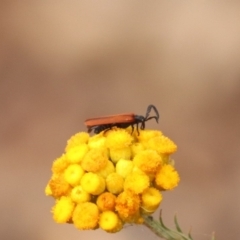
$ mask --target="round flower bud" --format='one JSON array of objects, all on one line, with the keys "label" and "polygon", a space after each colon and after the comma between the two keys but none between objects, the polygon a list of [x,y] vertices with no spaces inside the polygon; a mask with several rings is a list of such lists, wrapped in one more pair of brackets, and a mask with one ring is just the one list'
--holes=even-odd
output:
[{"label": "round flower bud", "polygon": [[97,148],[106,149],[106,138],[103,133],[99,133],[99,134],[92,136],[89,140],[88,145],[90,149]]},{"label": "round flower bud", "polygon": [[110,210],[114,211],[115,209],[116,200],[116,196],[113,194],[109,192],[103,192],[105,193],[100,194],[97,199],[96,203],[100,211],[106,211]]},{"label": "round flower bud", "polygon": [[98,195],[105,191],[105,182],[104,178],[99,175],[98,175],[94,173],[89,172],[84,174],[81,180],[81,185],[84,190],[89,193],[93,195]]},{"label": "round flower bud", "polygon": [[134,172],[133,172],[126,177],[124,184],[124,191],[129,190],[136,194],[142,193],[143,191],[149,187],[150,183],[149,178],[145,173],[136,171]]},{"label": "round flower bud", "polygon": [[107,142],[106,140],[107,147],[111,149],[112,148],[116,149],[120,148],[124,148],[129,147],[133,140],[133,137],[124,129],[119,128],[110,130],[109,131],[107,134]]},{"label": "round flower bud", "polygon": [[140,203],[140,199],[139,195],[132,193],[134,192],[129,191],[125,191],[123,192],[117,196],[116,202],[116,206],[115,208],[119,215],[122,220],[128,222],[135,222],[139,220],[139,213]]},{"label": "round flower bud", "polygon": [[156,181],[156,186],[160,189],[166,190],[170,190],[176,187],[178,184],[180,180],[179,174],[178,173],[174,168],[172,165],[163,165],[158,171],[156,174],[155,183]]},{"label": "round flower bud", "polygon": [[99,171],[105,167],[107,165],[108,159],[105,149],[97,148],[93,148],[95,149],[92,149],[86,154],[81,163],[82,168],[86,171],[91,172],[95,172]]},{"label": "round flower bud", "polygon": [[100,170],[96,172],[97,174],[105,178],[107,177],[110,173],[115,172],[115,168],[113,163],[111,162],[113,161],[108,160],[106,166]]},{"label": "round flower bud", "polygon": [[141,198],[141,207],[144,211],[146,213],[153,213],[158,207],[162,200],[162,195],[159,190],[155,189],[157,188],[149,187],[151,188],[148,188],[142,193]]},{"label": "round flower bud", "polygon": [[106,211],[100,214],[99,222],[99,226],[104,230],[112,233],[120,231],[122,229],[122,225],[121,221],[116,213],[112,211]]},{"label": "round flower bud", "polygon": [[80,165],[78,164],[72,164],[67,167],[67,168],[64,172],[64,178],[71,186],[75,186],[79,184],[80,182],[80,180],[84,173],[84,171]]},{"label": "round flower bud", "polygon": [[123,187],[124,181],[123,177],[117,173],[113,172],[114,173],[109,174],[106,179],[106,186],[108,191],[114,194],[118,194],[122,192],[123,191]]},{"label": "round flower bud", "polygon": [[116,167],[116,172],[124,178],[126,178],[126,176],[128,176],[132,171],[134,167],[134,165],[132,161],[130,160],[121,159],[117,162]]},{"label": "round flower bud", "polygon": [[71,148],[66,152],[66,157],[69,163],[80,163],[85,155],[88,151],[88,147],[87,144],[80,144],[82,145],[78,145]]},{"label": "round flower bud", "polygon": [[112,162],[116,163],[121,159],[131,159],[132,153],[131,148],[129,147],[126,147],[122,148],[110,148],[109,151],[110,157],[112,161]]},{"label": "round flower bud", "polygon": [[51,197],[52,195],[55,199],[56,198],[66,195],[70,192],[71,188],[70,184],[66,182],[66,181],[62,175],[54,175],[49,182],[49,186],[51,191]]},{"label": "round flower bud", "polygon": [[97,205],[93,203],[89,202],[84,202],[86,203],[79,203],[75,208],[73,212],[72,220],[74,225],[77,229],[83,230],[94,229],[97,227],[98,223],[99,215],[99,211]]},{"label": "round flower bud", "polygon": [[78,133],[74,135],[67,141],[67,145],[65,149],[66,152],[70,150],[72,148],[76,146],[80,146],[79,145],[87,143],[89,139],[89,134],[85,132],[82,132]]},{"label": "round flower bud", "polygon": [[133,163],[140,169],[146,173],[153,174],[155,174],[158,168],[162,163],[162,159],[161,156],[154,150],[148,149],[143,151],[142,151],[137,154],[136,155],[133,160]]},{"label": "round flower bud", "polygon": [[176,153],[177,148],[176,144],[173,141],[166,137],[162,135],[162,136],[155,137],[149,140],[148,144],[151,149],[155,150],[160,154],[168,154],[166,155],[173,154],[175,151]]},{"label": "round flower bud", "polygon": [[160,136],[163,134],[159,131],[154,130],[150,130],[144,129],[146,130],[141,130],[139,135],[137,137],[138,141],[145,147],[148,148],[148,141],[153,138],[159,136]]},{"label": "round flower bud", "polygon": [[91,200],[91,195],[85,191],[83,189],[81,186],[76,186],[71,190],[71,194],[70,195],[73,202],[78,203],[86,202]]},{"label": "round flower bud", "polygon": [[72,202],[71,198],[64,196],[63,196],[58,200],[56,201],[56,205],[52,208],[53,216],[54,220],[58,223],[66,223],[71,218],[74,207],[74,203]]},{"label": "round flower bud", "polygon": [[52,167],[52,172],[55,174],[60,174],[66,169],[69,164],[68,160],[67,159],[66,154],[62,154],[62,156],[58,158],[53,162]]}]

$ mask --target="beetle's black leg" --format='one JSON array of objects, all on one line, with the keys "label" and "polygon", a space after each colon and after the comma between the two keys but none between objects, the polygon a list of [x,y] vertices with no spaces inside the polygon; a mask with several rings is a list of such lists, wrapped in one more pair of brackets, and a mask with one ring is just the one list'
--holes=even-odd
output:
[{"label": "beetle's black leg", "polygon": [[92,127],[88,127],[88,133],[91,133],[92,129]]},{"label": "beetle's black leg", "polygon": [[144,120],[143,122],[142,120],[141,129],[142,130],[146,129],[145,128],[145,121],[147,120]]},{"label": "beetle's black leg", "polygon": [[134,128],[133,124],[131,124],[131,126],[132,130],[131,135],[133,134]]},{"label": "beetle's black leg", "polygon": [[108,124],[104,125],[99,125],[91,127],[91,130],[94,130],[94,133],[97,134],[103,131],[105,131],[111,129],[112,126]]},{"label": "beetle's black leg", "polygon": [[107,131],[108,131],[112,129],[112,127],[110,127],[103,130],[104,135]]},{"label": "beetle's black leg", "polygon": [[136,127],[138,135],[139,135],[139,128],[138,123],[136,123]]}]

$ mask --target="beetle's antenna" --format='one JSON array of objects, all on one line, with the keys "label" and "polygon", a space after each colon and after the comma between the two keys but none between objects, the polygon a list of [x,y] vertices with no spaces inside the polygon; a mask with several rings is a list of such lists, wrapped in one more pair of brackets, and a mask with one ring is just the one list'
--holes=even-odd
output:
[{"label": "beetle's antenna", "polygon": [[153,117],[150,117],[146,119],[145,118],[145,122],[149,120],[154,118],[158,124],[158,118],[155,116],[151,116]]},{"label": "beetle's antenna", "polygon": [[[159,117],[159,113],[157,109],[154,105],[153,106],[152,104],[148,106],[145,118],[145,121],[147,121],[153,118],[155,118],[157,123],[158,123]],[[157,116],[151,117],[149,119],[149,115],[151,111],[151,109],[153,109],[156,115]]]}]

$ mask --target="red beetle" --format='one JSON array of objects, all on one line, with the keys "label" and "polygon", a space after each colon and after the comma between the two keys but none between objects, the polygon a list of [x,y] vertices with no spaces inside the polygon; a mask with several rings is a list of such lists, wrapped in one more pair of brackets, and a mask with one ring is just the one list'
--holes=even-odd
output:
[{"label": "red beetle", "polygon": [[[139,125],[140,123],[140,128],[141,130],[145,129],[145,122],[149,120],[154,118],[158,124],[159,116],[159,115],[158,111],[154,105],[149,105],[146,112],[146,116],[136,115],[132,113],[128,113],[115,115],[107,116],[103,117],[93,118],[85,120],[85,125],[87,126],[89,134],[92,130],[96,133],[96,134],[101,132],[102,131],[111,129],[112,127],[125,128],[132,126],[132,129],[134,129],[134,125],[136,124],[137,132],[139,129]],[[156,115],[157,116],[153,116],[149,117],[149,115],[152,109],[153,109]]]}]

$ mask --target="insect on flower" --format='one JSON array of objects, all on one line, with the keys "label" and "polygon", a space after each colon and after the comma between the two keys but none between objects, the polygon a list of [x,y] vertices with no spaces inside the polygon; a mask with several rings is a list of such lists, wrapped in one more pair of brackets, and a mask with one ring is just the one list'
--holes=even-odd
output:
[{"label": "insect on flower", "polygon": [[[125,128],[131,126],[133,131],[134,125],[136,125],[137,133],[139,130],[139,125],[140,123],[140,128],[141,130],[145,129],[145,122],[151,119],[155,119],[158,124],[159,116],[159,114],[157,108],[153,105],[149,105],[146,112],[146,116],[136,115],[133,113],[127,113],[115,115],[112,115],[103,117],[93,118],[85,120],[85,125],[87,126],[89,134],[92,131],[97,134],[103,131],[111,129],[112,127]],[[155,116],[149,116],[152,109],[154,110],[155,114]]]}]

